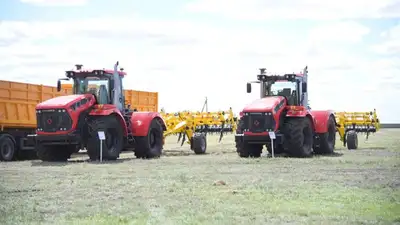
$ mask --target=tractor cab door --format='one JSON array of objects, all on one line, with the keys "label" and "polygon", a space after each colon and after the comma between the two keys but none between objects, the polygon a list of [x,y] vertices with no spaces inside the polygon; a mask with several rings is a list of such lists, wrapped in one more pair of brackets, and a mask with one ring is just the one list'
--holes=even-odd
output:
[{"label": "tractor cab door", "polygon": [[293,90],[290,88],[284,88],[280,91],[278,91],[278,95],[286,97],[289,106],[290,105],[297,105],[297,90]]},{"label": "tractor cab door", "polygon": [[109,93],[110,93],[107,89],[106,85],[103,84],[99,86],[97,97],[98,104],[109,104],[111,103],[110,98],[111,100]]}]

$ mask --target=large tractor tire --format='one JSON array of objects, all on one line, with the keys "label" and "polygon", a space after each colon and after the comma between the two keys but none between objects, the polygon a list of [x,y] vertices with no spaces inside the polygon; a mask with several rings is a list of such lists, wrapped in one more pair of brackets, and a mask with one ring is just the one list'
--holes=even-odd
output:
[{"label": "large tractor tire", "polygon": [[163,130],[162,126],[158,120],[159,119],[153,119],[150,124],[150,125],[147,136],[141,137],[135,137],[136,142],[136,146],[134,151],[137,158],[146,158],[148,159],[153,158],[157,158],[161,156],[163,148]]},{"label": "large tractor tire", "polygon": [[282,129],[284,136],[284,143],[283,145],[286,153],[293,157],[301,157],[299,158],[307,157],[311,157],[313,152],[312,148],[313,146],[313,130],[311,122],[309,118],[304,117],[302,118],[287,118],[283,125]]},{"label": "large tractor tire", "polygon": [[74,147],[76,148],[75,149],[73,153],[79,153],[81,149],[79,148],[82,146],[78,145]]},{"label": "large tractor tire", "polygon": [[326,133],[320,134],[318,135],[319,141],[319,145],[318,147],[314,147],[314,152],[317,154],[333,154],[334,152],[335,145],[336,139],[336,125],[333,117],[330,117],[327,124],[328,128],[328,130]]},{"label": "large tractor tire", "polygon": [[11,161],[15,159],[16,153],[16,146],[14,140],[11,135],[6,134],[2,134],[1,136],[0,134],[0,161]]},{"label": "large tractor tire", "polygon": [[49,162],[64,162],[68,160],[74,151],[75,150],[75,146],[67,145],[43,145],[39,144],[36,146],[36,150],[38,158],[42,161]]},{"label": "large tractor tire", "polygon": [[195,153],[196,154],[204,154],[206,153],[207,145],[207,141],[205,133],[195,133],[195,134],[192,139],[193,144],[192,145],[192,149]]},{"label": "large tractor tire", "polygon": [[[284,149],[282,145],[281,144],[277,144],[276,146],[275,144],[274,153],[275,154],[280,154],[284,153]],[[269,144],[266,144],[266,146],[268,153],[272,155],[272,150],[271,143],[267,143]]]},{"label": "large tractor tire", "polygon": [[237,141],[236,142],[236,149],[239,156],[243,158],[247,158],[251,157],[253,158],[257,158],[261,157],[263,146],[262,144],[251,144],[241,141],[243,140],[239,140]]},{"label": "large tractor tire", "polygon": [[358,148],[358,137],[357,133],[353,130],[351,130],[347,132],[346,143],[347,141],[347,146],[348,150],[354,150]]},{"label": "large tractor tire", "polygon": [[91,120],[88,125],[89,125],[89,136],[87,146],[87,152],[91,160],[96,160],[100,159],[100,140],[98,134],[99,131],[103,131],[105,135],[105,140],[102,141],[102,158],[105,160],[114,160],[118,159],[121,151],[124,146],[123,126],[116,116],[111,115],[109,116],[100,116]]}]

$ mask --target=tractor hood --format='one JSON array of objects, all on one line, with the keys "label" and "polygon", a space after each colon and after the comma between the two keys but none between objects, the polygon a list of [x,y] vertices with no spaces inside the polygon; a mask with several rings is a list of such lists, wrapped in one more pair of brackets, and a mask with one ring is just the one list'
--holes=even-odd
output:
[{"label": "tractor hood", "polygon": [[50,99],[38,104],[36,107],[36,109],[50,109],[65,108],[70,106],[74,103],[78,101],[79,101],[85,97],[85,95],[69,95],[65,96],[61,96]]},{"label": "tractor hood", "polygon": [[285,99],[284,97],[280,96],[269,96],[271,97],[267,97],[259,99],[258,99],[247,105],[243,110],[243,112],[271,112],[279,103]]}]

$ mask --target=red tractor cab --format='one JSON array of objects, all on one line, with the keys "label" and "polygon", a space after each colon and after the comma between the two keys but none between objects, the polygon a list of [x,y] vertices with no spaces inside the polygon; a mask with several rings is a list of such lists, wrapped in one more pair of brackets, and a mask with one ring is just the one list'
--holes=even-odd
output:
[{"label": "red tractor cab", "polygon": [[61,91],[61,81],[66,80],[73,80],[73,95],[56,97],[43,102],[36,106],[37,124],[36,134],[32,136],[36,144],[37,156],[43,161],[66,161],[78,149],[86,148],[90,159],[95,160],[100,158],[100,148],[99,131],[103,131],[105,135],[102,148],[102,157],[107,160],[117,160],[122,150],[129,149],[133,150],[137,158],[152,158],[161,156],[163,145],[163,132],[167,129],[159,112],[138,112],[130,109],[129,105],[125,106],[125,98],[122,84],[122,80],[126,74],[122,68],[118,71],[118,61],[112,70],[101,69],[93,70],[83,70],[81,65],[76,65],[76,70],[66,71],[66,78],[59,79],[57,83],[57,90]]},{"label": "red tractor cab", "polygon": [[264,144],[270,154],[272,150],[271,141],[269,136],[270,132],[274,132],[277,139],[273,141],[275,153],[285,153],[294,157],[310,157],[313,153],[320,154],[328,154],[333,153],[335,144],[336,127],[336,123],[333,111],[328,110],[316,111],[312,111],[308,106],[308,89],[307,85],[308,71],[306,66],[303,73],[297,74],[271,75],[267,75],[264,68],[260,69],[260,73],[257,77],[257,81],[247,82],[247,94],[252,91],[251,83],[258,83],[260,86],[260,98],[245,106],[241,113],[237,133],[235,136],[236,148],[240,157],[260,157]]}]

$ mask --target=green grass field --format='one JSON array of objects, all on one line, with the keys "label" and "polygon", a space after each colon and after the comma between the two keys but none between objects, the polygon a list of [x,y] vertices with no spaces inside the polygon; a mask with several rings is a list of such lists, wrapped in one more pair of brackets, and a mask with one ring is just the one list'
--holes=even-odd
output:
[{"label": "green grass field", "polygon": [[359,136],[360,150],[348,151],[337,142],[337,155],[304,159],[280,158],[240,159],[234,149],[233,136],[226,136],[221,143],[217,143],[217,135],[208,137],[208,155],[195,155],[188,150],[188,144],[181,147],[177,144],[175,136],[167,140],[165,155],[161,159],[145,160],[134,159],[132,153],[123,154],[121,159],[115,162],[102,164],[85,162],[86,155],[82,154],[76,156],[67,163],[43,163],[38,160],[0,163],[0,225],[15,224],[21,225],[40,224],[58,225],[75,224],[111,225],[116,224],[230,224],[341,224],[400,224],[400,130],[380,130],[366,142]]}]

